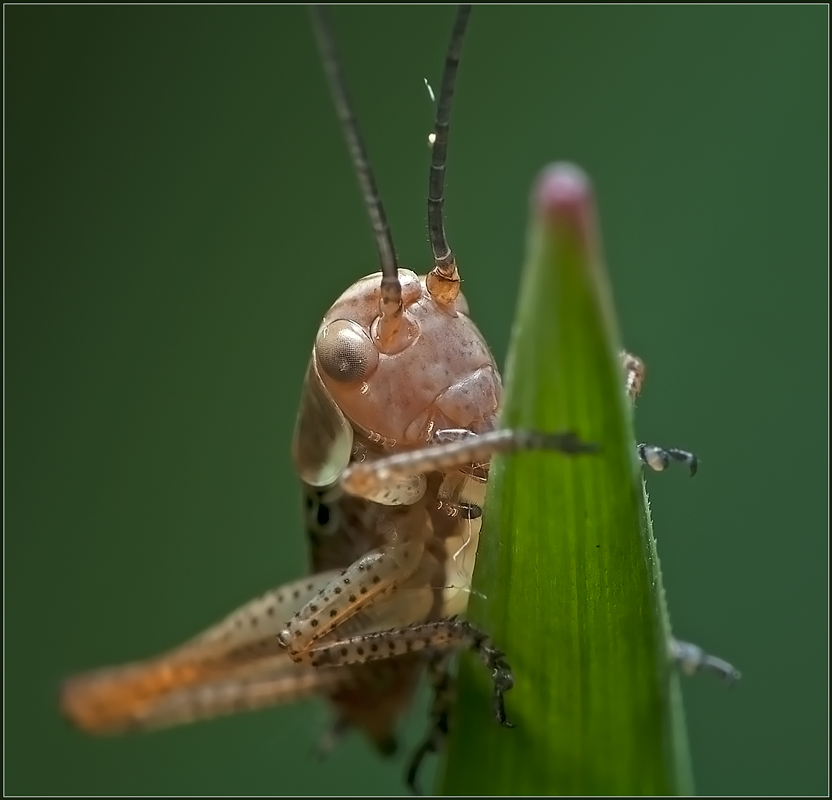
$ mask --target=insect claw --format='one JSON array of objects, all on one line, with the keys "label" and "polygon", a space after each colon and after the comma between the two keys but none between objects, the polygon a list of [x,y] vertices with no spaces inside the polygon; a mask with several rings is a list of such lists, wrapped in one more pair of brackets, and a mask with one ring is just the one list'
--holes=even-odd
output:
[{"label": "insect claw", "polygon": [[699,461],[696,455],[690,452],[676,448],[664,448],[654,445],[642,443],[637,446],[637,453],[640,461],[655,471],[664,471],[669,465],[671,460],[683,463],[688,465],[690,477],[694,476],[698,470]]},{"label": "insect claw", "polygon": [[700,647],[690,643],[672,639],[669,646],[670,657],[676,662],[683,673],[690,676],[703,669],[714,673],[725,681],[729,686],[734,684],[741,677],[741,673],[729,663],[722,659],[707,653]]},{"label": "insect claw", "polygon": [[426,756],[430,753],[435,751],[432,740],[428,739],[420,746],[414,754],[409,765],[406,777],[406,785],[413,795],[420,796],[423,794],[417,784],[417,778],[422,764]]}]

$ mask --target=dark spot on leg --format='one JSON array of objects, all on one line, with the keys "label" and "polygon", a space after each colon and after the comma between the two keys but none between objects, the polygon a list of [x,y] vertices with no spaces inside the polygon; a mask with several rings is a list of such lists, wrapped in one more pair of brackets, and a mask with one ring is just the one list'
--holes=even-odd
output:
[{"label": "dark spot on leg", "polygon": [[372,581],[375,584],[379,583],[381,579],[380,578],[377,574],[376,576],[373,576]]},{"label": "dark spot on leg", "polygon": [[370,648],[371,652],[377,652],[378,650],[378,645],[374,644],[372,644]]},{"label": "dark spot on leg", "polygon": [[363,656],[364,654],[364,649],[360,647],[358,647],[356,651],[357,655],[359,656]]},{"label": "dark spot on leg", "polygon": [[334,589],[334,593],[337,594],[341,594],[342,590],[340,587],[335,587]]},{"label": "dark spot on leg", "polygon": [[348,654],[348,649],[344,647],[345,648],[341,648],[340,652],[341,656],[346,657]]},{"label": "dark spot on leg", "polygon": [[295,599],[299,598],[300,592],[300,591],[296,589],[296,590],[293,591],[293,598]]},{"label": "dark spot on leg", "polygon": [[350,595],[349,598],[349,602],[351,603],[355,603],[357,599],[358,598],[354,595]]},{"label": "dark spot on leg", "polygon": [[310,622],[311,627],[317,627],[319,623],[318,624],[318,620],[314,619],[313,618]]},{"label": "dark spot on leg", "polygon": [[364,586],[360,587],[360,594],[362,594],[362,595],[367,593],[367,591],[366,587],[362,587]]},{"label": "dark spot on leg", "polygon": [[338,614],[337,609],[334,608],[330,610],[330,617],[334,617]]},{"label": "dark spot on leg", "polygon": [[313,613],[317,612],[318,608],[318,606],[314,604],[309,607],[311,612]]}]

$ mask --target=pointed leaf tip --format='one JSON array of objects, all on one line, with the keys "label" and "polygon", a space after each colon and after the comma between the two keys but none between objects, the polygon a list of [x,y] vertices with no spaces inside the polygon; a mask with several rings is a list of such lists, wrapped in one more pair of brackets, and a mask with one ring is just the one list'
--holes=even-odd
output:
[{"label": "pointed leaf tip", "polygon": [[585,172],[578,166],[565,162],[550,164],[542,172],[536,184],[533,197],[533,202],[537,216],[551,227],[559,230],[570,229],[577,234],[584,245],[589,245],[594,241],[595,219],[592,184]]}]

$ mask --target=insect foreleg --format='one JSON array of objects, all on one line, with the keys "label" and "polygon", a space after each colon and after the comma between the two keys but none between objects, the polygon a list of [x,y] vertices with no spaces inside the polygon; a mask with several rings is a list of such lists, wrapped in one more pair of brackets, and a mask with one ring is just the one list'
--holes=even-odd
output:
[{"label": "insect foreleg", "polygon": [[499,723],[507,727],[514,727],[506,719],[503,694],[513,686],[513,678],[510,668],[503,658],[504,654],[493,646],[486,635],[464,620],[457,618],[449,618],[433,622],[419,623],[404,628],[368,633],[318,645],[311,652],[310,665],[315,666],[340,666],[388,658],[418,651],[440,653],[466,647],[478,655],[491,673],[494,687],[494,713]]},{"label": "insect foreleg", "polygon": [[[698,460],[695,454],[688,451],[676,448],[664,448],[659,446],[642,443],[637,446],[637,454],[640,461],[655,471],[664,471],[672,460],[688,465],[691,477],[696,474],[698,467]],[[625,351],[620,355],[625,374],[625,389],[631,401],[635,402],[641,391],[644,382],[646,370],[643,361],[634,355]]]},{"label": "insect foreleg", "polygon": [[341,475],[341,486],[347,493],[361,497],[366,497],[381,490],[384,486],[399,483],[404,478],[433,471],[446,471],[474,463],[487,463],[495,453],[528,450],[552,450],[572,455],[598,452],[598,445],[582,442],[573,432],[545,433],[530,431],[518,431],[501,429],[421,448],[351,465]]},{"label": "insect foreleg", "polygon": [[310,663],[315,666],[313,643],[327,634],[409,577],[419,565],[424,551],[424,541],[417,539],[400,539],[390,544],[374,549],[355,562],[339,576],[333,579],[292,618],[278,635],[278,642],[288,649],[289,656],[298,663]]},{"label": "insect foreleg", "polygon": [[669,648],[669,653],[671,658],[685,675],[692,675],[703,669],[713,672],[730,684],[741,678],[741,673],[729,663],[717,657],[708,654],[699,646],[671,638]]}]

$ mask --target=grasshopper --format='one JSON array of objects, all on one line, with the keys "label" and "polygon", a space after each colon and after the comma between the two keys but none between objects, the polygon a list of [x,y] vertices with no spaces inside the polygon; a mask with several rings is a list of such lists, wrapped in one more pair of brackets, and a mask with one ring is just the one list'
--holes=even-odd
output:
[{"label": "grasshopper", "polygon": [[[598,449],[572,432],[545,433],[499,429],[501,379],[490,350],[469,314],[454,253],[447,243],[443,213],[444,183],[451,103],[470,6],[460,6],[454,22],[436,107],[428,190],[428,226],[434,266],[425,276],[399,267],[389,227],[350,102],[326,9],[315,7],[311,14],[326,73],[375,234],[380,270],[357,281],[336,300],[319,325],[304,383],[293,443],[293,459],[302,487],[311,556],[311,575],[262,594],[192,640],[156,658],[73,677],[62,686],[62,711],[84,732],[100,734],[150,729],[275,705],[314,695],[327,696],[337,712],[333,734],[358,727],[383,754],[395,750],[395,729],[426,669],[436,692],[429,733],[410,762],[406,780],[412,789],[423,757],[440,749],[448,730],[452,683],[447,667],[449,654],[468,647],[481,659],[492,676],[494,715],[507,728],[504,695],[514,684],[508,661],[487,635],[464,619],[477,552],[490,460],[494,453],[536,448],[571,456],[588,455]],[[672,640],[668,654],[690,673],[704,666],[728,678],[737,677],[731,666],[694,646]],[[697,459],[687,451],[641,444],[636,451],[643,464],[660,471],[676,460],[696,471]],[[623,354],[623,390],[634,400],[643,386],[644,364],[635,356]]]}]

